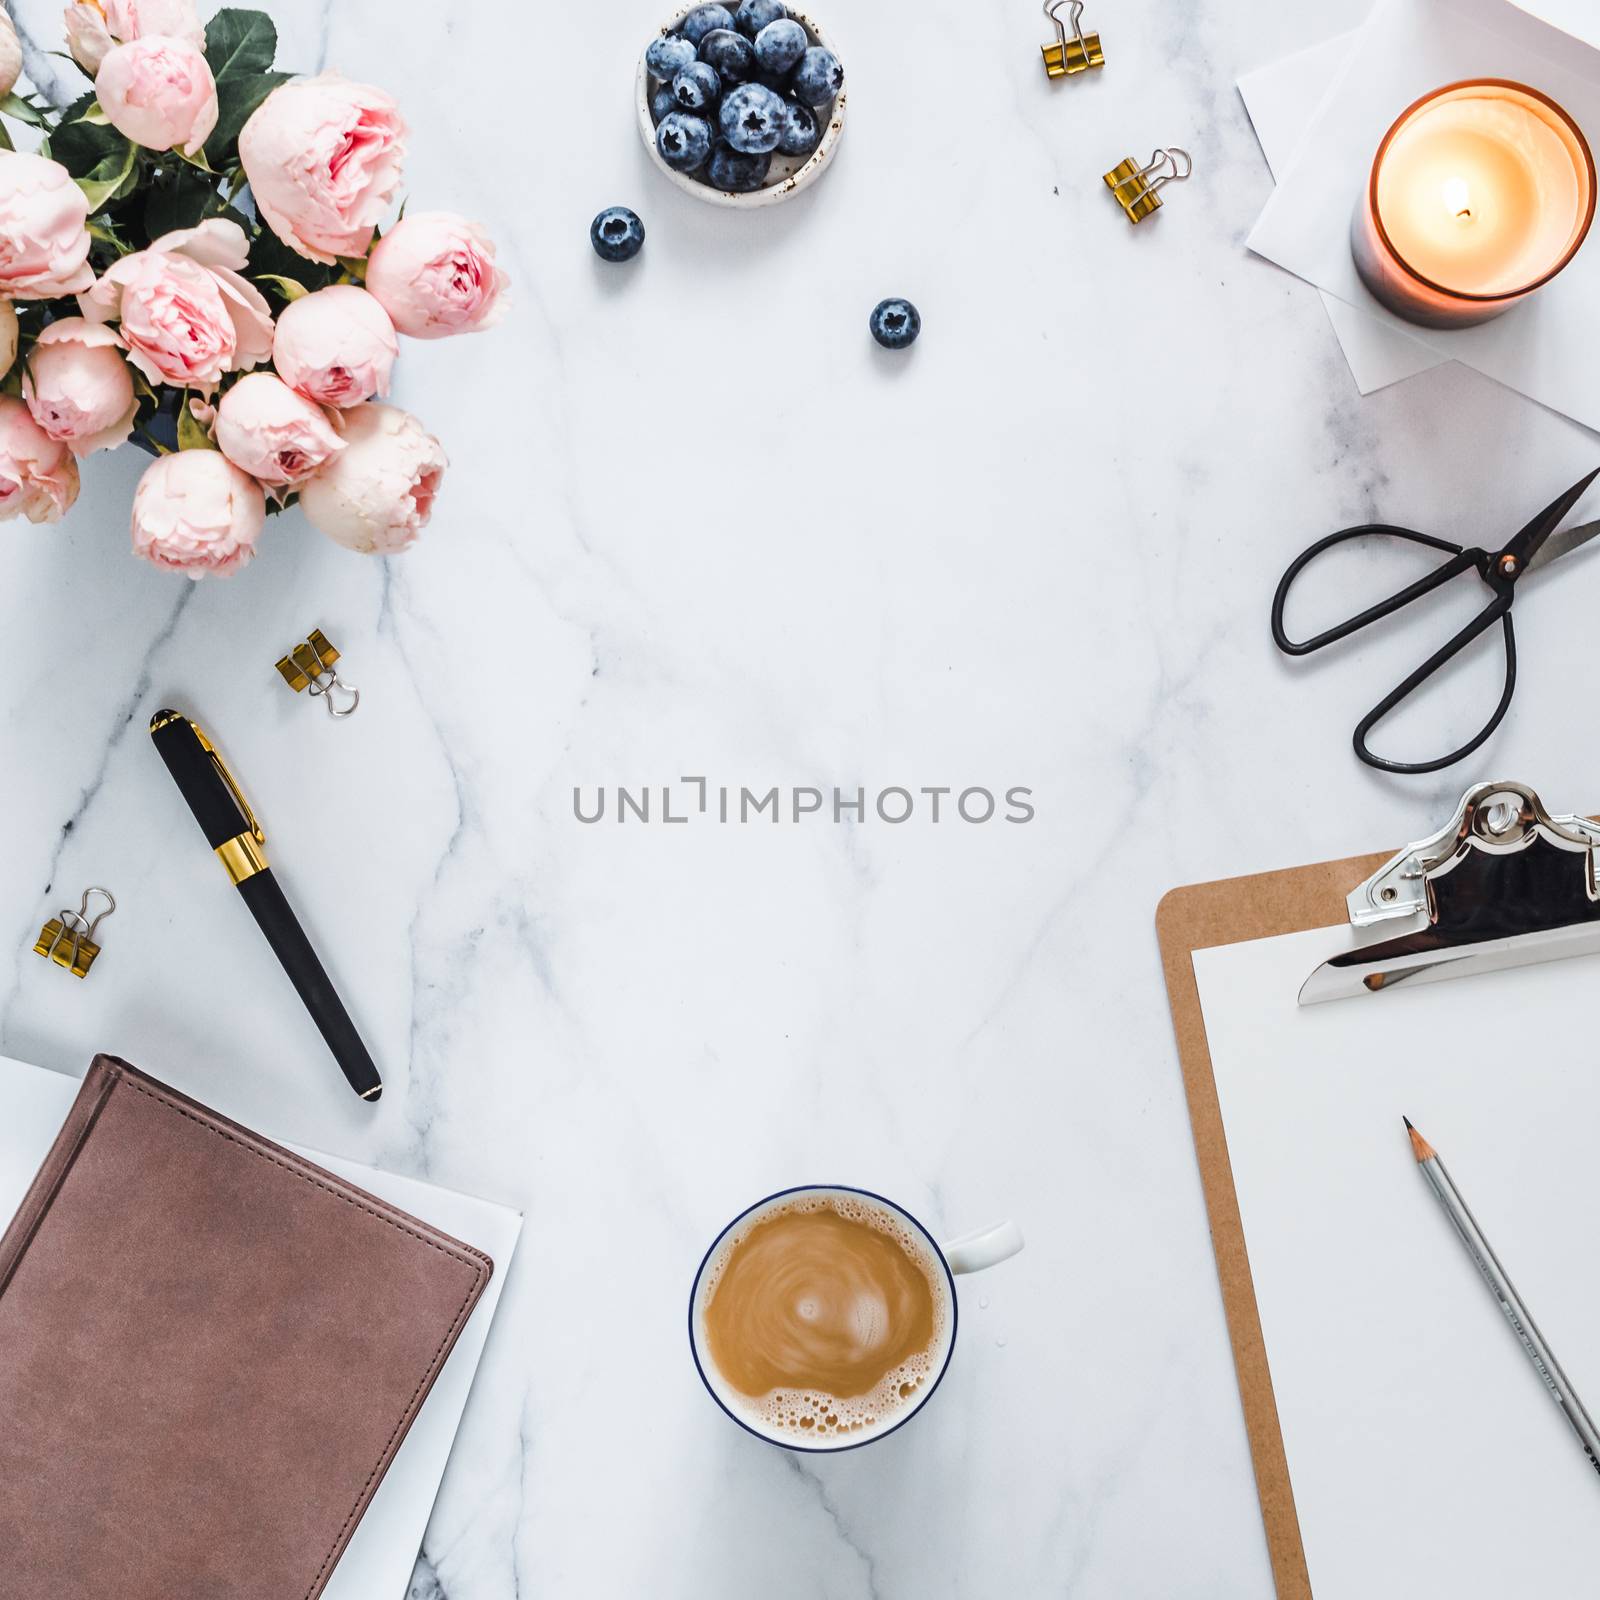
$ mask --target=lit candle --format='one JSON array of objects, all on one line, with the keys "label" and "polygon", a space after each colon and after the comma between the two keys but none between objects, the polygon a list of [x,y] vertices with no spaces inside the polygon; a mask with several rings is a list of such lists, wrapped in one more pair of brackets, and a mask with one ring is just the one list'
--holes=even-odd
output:
[{"label": "lit candle", "polygon": [[1596,170],[1587,141],[1570,116],[1540,92],[1505,80],[1484,80],[1448,85],[1417,101],[1398,118],[1381,142],[1351,226],[1354,259],[1365,286],[1393,312],[1414,322],[1441,327],[1463,326],[1495,316],[1557,275],[1582,245],[1595,211]]}]

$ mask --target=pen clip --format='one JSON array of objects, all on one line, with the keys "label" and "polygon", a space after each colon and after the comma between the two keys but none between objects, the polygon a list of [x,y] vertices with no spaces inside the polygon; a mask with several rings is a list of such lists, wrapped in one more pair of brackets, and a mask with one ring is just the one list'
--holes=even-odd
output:
[{"label": "pen clip", "polygon": [[248,825],[248,831],[259,844],[266,845],[265,835],[247,799],[220,754],[201,728],[191,720],[190,725],[203,748],[215,764],[219,773]]}]

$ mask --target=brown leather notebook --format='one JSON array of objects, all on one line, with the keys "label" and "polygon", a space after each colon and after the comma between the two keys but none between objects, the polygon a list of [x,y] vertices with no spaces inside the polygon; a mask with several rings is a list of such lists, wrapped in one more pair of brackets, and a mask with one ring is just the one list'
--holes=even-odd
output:
[{"label": "brown leather notebook", "polygon": [[487,1257],[115,1060],[94,1060],[59,1136],[0,1244],[0,1599],[311,1600],[320,1593],[494,1269]]}]

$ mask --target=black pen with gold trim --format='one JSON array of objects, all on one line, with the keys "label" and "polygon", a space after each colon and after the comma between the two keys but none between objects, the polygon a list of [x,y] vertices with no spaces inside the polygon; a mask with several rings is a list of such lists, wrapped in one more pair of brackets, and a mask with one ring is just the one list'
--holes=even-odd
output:
[{"label": "black pen with gold trim", "polygon": [[376,1101],[382,1093],[382,1081],[375,1064],[267,862],[264,835],[244,795],[212,744],[197,725],[174,710],[160,710],[151,720],[151,738],[210,845],[249,908],[354,1091],[365,1100]]}]

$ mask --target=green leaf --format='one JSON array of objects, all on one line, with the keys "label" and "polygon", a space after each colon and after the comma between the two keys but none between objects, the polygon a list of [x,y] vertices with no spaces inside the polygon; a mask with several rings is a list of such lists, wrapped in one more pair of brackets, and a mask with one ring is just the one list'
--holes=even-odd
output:
[{"label": "green leaf", "polygon": [[73,177],[84,178],[110,157],[120,166],[126,150],[131,148],[129,141],[109,126],[99,126],[85,118],[95,101],[92,91],[72,104],[63,114],[61,123],[49,135],[50,156],[63,165]]},{"label": "green leaf", "polygon": [[8,133],[3,126],[0,126],[0,148],[7,150],[14,150],[15,147]]},{"label": "green leaf", "polygon": [[82,117],[78,120],[99,127],[106,127],[111,125],[109,118],[97,102],[92,104]]},{"label": "green leaf", "polygon": [[96,217],[88,225],[88,231],[95,242],[108,248],[117,257],[130,253],[133,247],[121,234],[114,223],[103,217]]},{"label": "green leaf", "polygon": [[191,169],[179,167],[175,169],[164,169],[152,185],[146,198],[144,217],[144,228],[152,241],[172,231],[194,227],[203,219],[211,192],[203,177]]},{"label": "green leaf", "polygon": [[144,196],[143,225],[150,239],[154,240],[169,232],[193,227],[210,217],[224,217],[237,223],[248,237],[252,229],[249,221],[226,201],[203,171],[189,165],[164,166]]},{"label": "green leaf", "polygon": [[291,278],[275,274],[263,274],[255,280],[260,283],[271,285],[286,301],[291,303],[310,292],[305,285]]},{"label": "green leaf", "polygon": [[248,76],[235,76],[218,83],[218,121],[207,142],[207,150],[225,163],[225,154],[235,146],[244,125],[272,91],[292,78],[292,74],[273,71],[266,71]]},{"label": "green leaf", "polygon": [[248,275],[253,278],[277,276],[290,279],[310,290],[321,289],[333,281],[335,275],[331,268],[302,257],[285,244],[268,228],[263,227],[250,244]]},{"label": "green leaf", "polygon": [[259,11],[228,8],[217,12],[206,26],[205,57],[219,85],[225,76],[255,76],[272,67],[277,45],[276,28],[268,15]]},{"label": "green leaf", "polygon": [[186,397],[179,410],[177,428],[178,450],[199,449],[218,450],[218,446],[200,422],[193,416]]},{"label": "green leaf", "polygon": [[40,110],[14,91],[0,98],[0,112],[33,126],[44,126],[44,118]]},{"label": "green leaf", "polygon": [[107,156],[86,174],[74,180],[88,199],[90,214],[134,188],[136,172],[136,148],[130,141],[120,140],[126,149],[120,158],[114,153]]},{"label": "green leaf", "polygon": [[218,121],[207,142],[207,151],[216,158],[216,165],[227,166],[227,154],[232,150],[246,121],[272,91],[290,78],[291,74],[271,71],[278,40],[272,21],[264,12],[226,8],[215,15],[207,25],[205,54],[217,84]]}]

